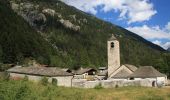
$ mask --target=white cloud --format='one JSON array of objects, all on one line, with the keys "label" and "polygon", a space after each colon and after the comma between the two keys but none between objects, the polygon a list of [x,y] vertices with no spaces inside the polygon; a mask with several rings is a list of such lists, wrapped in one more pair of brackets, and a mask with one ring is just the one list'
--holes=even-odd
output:
[{"label": "white cloud", "polygon": [[161,41],[157,40],[151,42],[157,45],[161,45],[163,43]]},{"label": "white cloud", "polygon": [[170,31],[170,22],[167,22],[169,23],[165,26],[166,30]]},{"label": "white cloud", "polygon": [[[116,12],[120,12],[119,19],[127,19],[128,21],[128,23],[141,22],[149,20],[151,17],[157,13],[157,11],[153,9],[153,4],[147,0],[61,0],[68,4],[73,6],[83,11],[93,13],[91,14],[95,14],[99,11],[101,11],[108,12],[114,10]],[[100,10],[96,8],[100,6],[102,6]]]},{"label": "white cloud", "polygon": [[170,42],[162,43],[163,42],[159,40],[165,39],[170,41],[170,30],[167,29],[170,29],[170,27],[168,27],[170,24],[170,22],[168,22],[167,26],[166,24],[164,28],[160,28],[157,24],[157,26],[150,27],[146,25],[133,27],[127,27],[126,29],[135,33],[141,36],[146,39],[154,40],[156,41],[152,41],[153,43],[159,45],[165,49],[169,48],[170,46]]},{"label": "white cloud", "polygon": [[158,45],[162,47],[167,50],[169,47],[170,49],[170,42],[162,43],[162,42],[158,40],[154,40],[156,41],[151,42]]},{"label": "white cloud", "polygon": [[131,27],[125,28],[145,38],[146,39],[166,39],[170,40],[170,32],[166,32],[164,29],[160,29],[160,27],[158,26],[152,27],[146,26],[148,25],[145,25],[141,26]]},{"label": "white cloud", "polygon": [[167,43],[163,44],[163,48],[167,49],[170,48],[170,42],[165,42]]}]

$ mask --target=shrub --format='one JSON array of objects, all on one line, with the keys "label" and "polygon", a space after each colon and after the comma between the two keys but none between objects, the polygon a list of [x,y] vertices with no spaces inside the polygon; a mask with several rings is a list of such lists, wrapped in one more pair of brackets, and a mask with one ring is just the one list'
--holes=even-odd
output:
[{"label": "shrub", "polygon": [[53,78],[52,79],[52,85],[57,85],[58,81],[57,79]]},{"label": "shrub", "polygon": [[26,74],[25,77],[24,76],[23,81],[28,81],[28,76]]},{"label": "shrub", "polygon": [[101,83],[100,83],[93,88],[95,89],[102,89],[103,88]]},{"label": "shrub", "polygon": [[5,71],[3,78],[5,81],[9,81],[10,77],[10,74],[6,72]]},{"label": "shrub", "polygon": [[118,88],[119,86],[120,85],[116,84],[115,88]]},{"label": "shrub", "polygon": [[48,78],[47,77],[43,77],[41,81],[41,84],[46,86],[48,83]]}]

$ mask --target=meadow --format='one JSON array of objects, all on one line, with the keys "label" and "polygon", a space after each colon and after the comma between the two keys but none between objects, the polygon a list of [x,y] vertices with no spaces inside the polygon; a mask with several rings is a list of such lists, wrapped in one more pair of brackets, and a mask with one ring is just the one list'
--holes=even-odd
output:
[{"label": "meadow", "polygon": [[137,87],[123,87],[106,89],[102,88],[86,89],[77,88],[59,87],[55,85],[49,84],[45,84],[39,83],[29,82],[25,80],[16,81],[12,80],[0,80],[0,100],[170,100],[170,88],[157,88]]}]

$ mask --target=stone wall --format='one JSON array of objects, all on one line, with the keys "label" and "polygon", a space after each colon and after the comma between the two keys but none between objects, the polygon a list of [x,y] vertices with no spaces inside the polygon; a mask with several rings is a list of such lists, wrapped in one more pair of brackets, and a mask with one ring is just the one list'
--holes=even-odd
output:
[{"label": "stone wall", "polygon": [[122,86],[139,86],[152,87],[152,82],[149,80],[108,80],[94,81],[79,80],[73,80],[72,86],[74,87],[85,88],[93,88],[98,85],[101,84],[102,87],[107,88],[124,87]]},{"label": "stone wall", "polygon": [[[52,82],[52,78],[58,79],[57,80],[57,84],[58,86],[62,86],[71,87],[72,83],[71,83],[73,76],[59,76],[55,77],[46,77],[48,78],[48,82],[51,83]],[[40,82],[44,76],[38,76],[32,75],[20,74],[14,73],[10,73],[10,78],[16,80],[20,80],[24,78],[26,75],[28,78],[28,80],[36,82]]]},{"label": "stone wall", "polygon": [[57,79],[57,83],[59,83],[56,85],[60,86],[71,87],[72,85],[72,80],[73,76],[60,76],[56,77],[53,77],[49,79],[52,81],[52,78],[53,78]]}]

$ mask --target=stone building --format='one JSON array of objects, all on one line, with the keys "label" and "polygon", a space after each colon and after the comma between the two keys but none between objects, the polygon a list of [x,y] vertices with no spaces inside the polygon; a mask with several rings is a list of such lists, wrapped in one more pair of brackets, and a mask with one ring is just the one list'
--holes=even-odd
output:
[{"label": "stone building", "polygon": [[161,73],[151,66],[145,66],[138,68],[134,73],[128,76],[130,80],[138,80],[147,79],[151,81],[152,81],[152,86],[154,87],[158,84],[164,84],[168,81],[165,80],[167,80],[167,76],[166,75]]},{"label": "stone building", "polygon": [[108,55],[108,79],[126,79],[128,75],[132,74],[137,68],[138,67],[134,67],[136,66],[126,64],[121,66],[120,63],[120,55],[119,42],[114,36],[113,34],[110,39],[107,41]]},{"label": "stone building", "polygon": [[6,71],[10,74],[10,78],[16,80],[21,79],[27,76],[29,78],[27,79],[35,82],[38,82],[42,80],[45,77],[47,77],[49,82],[52,82],[53,79],[56,79],[57,80],[57,84],[58,86],[62,86],[71,87],[72,84],[73,74],[66,72],[58,68],[54,67],[36,67],[30,66],[32,67],[25,67],[18,66],[14,67],[10,69],[9,69]]},{"label": "stone building", "polygon": [[81,79],[94,80],[95,76],[97,72],[97,70],[92,68],[80,68],[80,69],[73,71],[74,75],[74,79]]},{"label": "stone building", "polygon": [[119,42],[114,36],[113,34],[112,36],[107,42],[107,47],[108,53],[107,51],[108,55],[108,77],[111,76],[112,73],[117,70],[120,66],[120,53],[119,46]]},{"label": "stone building", "polygon": [[153,86],[155,86],[154,84],[162,83],[165,84],[167,80],[167,76],[161,73],[151,66],[147,66],[141,67],[138,69],[133,65],[126,64],[124,65],[120,65],[120,57],[119,42],[114,36],[113,34],[112,37],[108,40],[107,44],[108,52],[108,80],[132,80],[130,79],[139,80],[147,79],[150,80],[152,83],[153,81]]}]

